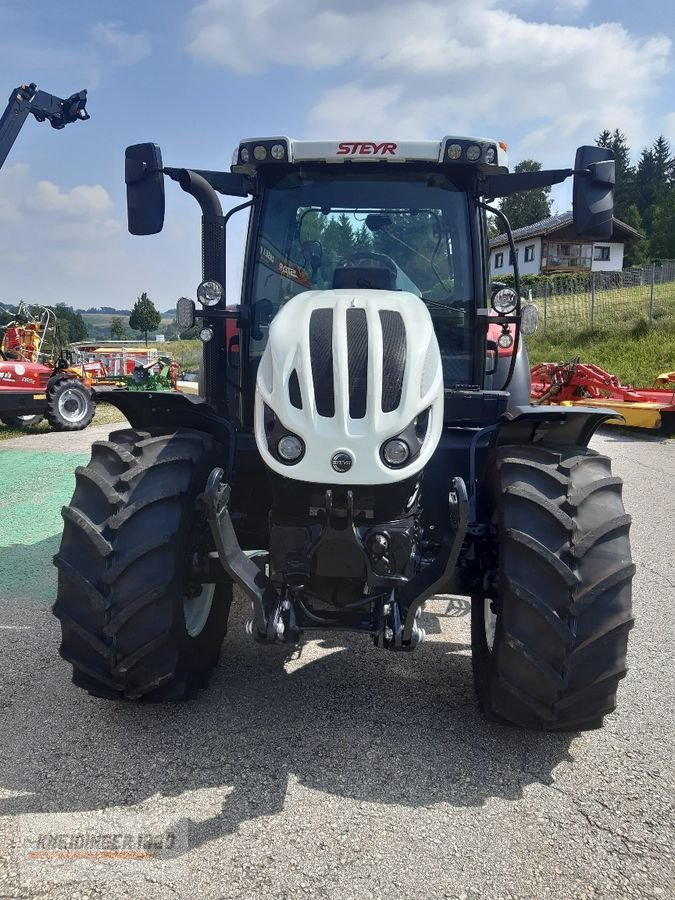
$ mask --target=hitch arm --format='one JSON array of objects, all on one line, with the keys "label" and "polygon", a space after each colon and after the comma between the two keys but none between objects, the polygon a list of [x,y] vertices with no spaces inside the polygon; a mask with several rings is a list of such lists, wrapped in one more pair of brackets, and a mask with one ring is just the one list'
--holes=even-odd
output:
[{"label": "hitch arm", "polygon": [[209,476],[204,494],[208,521],[220,562],[227,574],[251,599],[253,606],[255,627],[258,639],[263,640],[269,639],[268,628],[274,609],[280,602],[279,596],[271,581],[241,549],[237,539],[229,512],[230,486],[223,481],[224,471],[220,468],[214,468]]}]

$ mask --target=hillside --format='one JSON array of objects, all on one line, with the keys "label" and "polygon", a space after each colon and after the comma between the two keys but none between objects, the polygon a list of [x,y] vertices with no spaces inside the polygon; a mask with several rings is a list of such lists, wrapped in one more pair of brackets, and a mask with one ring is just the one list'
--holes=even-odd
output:
[{"label": "hillside", "polygon": [[[111,337],[110,328],[113,317],[121,318],[128,327],[128,319],[131,313],[130,309],[117,310],[110,307],[92,308],[88,310],[78,309],[73,311],[80,314],[86,326],[88,337],[98,341]],[[159,327],[151,334],[164,333],[169,326],[175,325],[175,310],[169,310],[161,313],[162,317]],[[12,317],[16,310],[16,305],[5,302],[0,302],[0,323],[5,320],[3,314],[7,317]],[[138,338],[140,334],[127,328],[127,337],[132,338]]]}]

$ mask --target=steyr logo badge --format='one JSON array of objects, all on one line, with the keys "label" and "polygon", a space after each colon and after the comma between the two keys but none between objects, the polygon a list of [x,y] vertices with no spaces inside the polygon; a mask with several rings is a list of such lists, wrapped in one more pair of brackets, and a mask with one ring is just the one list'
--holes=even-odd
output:
[{"label": "steyr logo badge", "polygon": [[388,155],[395,156],[397,149],[397,143],[353,142],[343,142],[338,145],[336,155],[347,155],[352,156],[356,155],[363,156],[379,156],[383,157]]},{"label": "steyr logo badge", "polygon": [[353,459],[351,455],[344,451],[339,451],[334,454],[331,461],[332,468],[337,472],[342,474],[348,472],[351,468],[353,464]]}]

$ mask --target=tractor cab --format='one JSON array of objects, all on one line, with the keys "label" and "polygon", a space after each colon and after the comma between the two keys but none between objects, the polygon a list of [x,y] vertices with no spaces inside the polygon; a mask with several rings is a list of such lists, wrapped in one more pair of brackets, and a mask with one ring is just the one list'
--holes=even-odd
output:
[{"label": "tractor cab", "polygon": [[[258,218],[249,244],[247,277],[241,305],[250,309],[250,328],[244,333],[242,346],[250,361],[259,361],[267,342],[269,322],[290,299],[301,293],[332,290],[403,292],[421,300],[429,311],[439,338],[447,385],[481,383],[483,364],[474,365],[473,335],[476,329],[475,274],[472,267],[473,227],[478,240],[479,226],[462,178],[419,164],[319,164],[288,167],[282,172],[273,165],[258,174],[261,195]],[[480,272],[476,279],[479,291],[484,287]]]}]

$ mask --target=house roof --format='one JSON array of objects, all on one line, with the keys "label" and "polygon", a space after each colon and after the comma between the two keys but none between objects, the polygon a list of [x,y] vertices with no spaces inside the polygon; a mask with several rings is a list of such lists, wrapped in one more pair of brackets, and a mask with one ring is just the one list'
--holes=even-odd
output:
[{"label": "house roof", "polygon": [[[565,228],[573,224],[573,215],[572,210],[564,213],[548,217],[533,224],[516,229],[512,231],[514,243],[531,237],[544,236]],[[615,217],[613,217],[613,233],[612,238],[619,237],[624,240],[643,237],[640,232]],[[508,245],[508,237],[503,234],[493,238],[490,242],[490,249]]]}]

